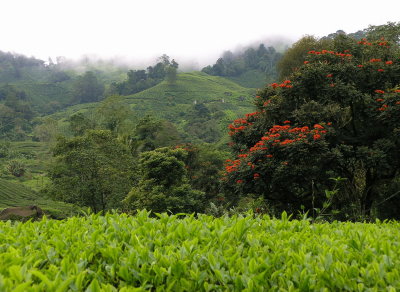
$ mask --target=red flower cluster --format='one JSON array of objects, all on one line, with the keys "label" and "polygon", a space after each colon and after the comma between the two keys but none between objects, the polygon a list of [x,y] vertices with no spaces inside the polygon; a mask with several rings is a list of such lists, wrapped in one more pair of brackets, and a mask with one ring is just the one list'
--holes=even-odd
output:
[{"label": "red flower cluster", "polygon": [[332,78],[333,75],[331,74],[326,75],[327,78]]},{"label": "red flower cluster", "polygon": [[359,41],[358,44],[371,46],[373,44],[369,42],[364,38],[363,37],[362,41]]},{"label": "red flower cluster", "polygon": [[267,106],[271,103],[271,99],[268,100],[263,103],[263,106]]},{"label": "red flower cluster", "polygon": [[352,55],[346,52],[350,52],[348,50],[344,51],[347,53],[342,53],[331,51],[325,50],[319,51],[321,52],[317,51],[311,50],[313,51],[309,51],[308,54],[313,54],[318,55],[329,54],[338,56],[343,57],[352,57]]},{"label": "red flower cluster", "polygon": [[226,164],[225,166],[226,172],[230,173],[231,172],[236,171],[241,164],[241,160],[240,159],[232,160],[228,159],[227,161],[226,159]]},{"label": "red flower cluster", "polygon": [[373,59],[375,58],[369,60],[370,63],[378,62],[381,62],[383,60],[379,59]]},{"label": "red flower cluster", "polygon": [[294,86],[290,85],[291,81],[289,80],[284,80],[286,81],[282,81],[284,82],[280,84],[276,83],[274,83],[270,84],[271,87],[275,89],[276,88],[280,87],[281,88],[291,88]]},{"label": "red flower cluster", "polygon": [[388,107],[388,105],[385,104],[381,107],[377,109],[380,111],[385,111]]},{"label": "red flower cluster", "polygon": [[386,61],[385,63],[388,65],[392,65],[393,63],[393,61]]},{"label": "red flower cluster", "polygon": [[386,93],[382,90],[375,90],[375,93],[383,94]]},{"label": "red flower cluster", "polygon": [[380,72],[384,72],[384,69],[379,69],[376,71]]},{"label": "red flower cluster", "polygon": [[250,113],[245,115],[245,118],[241,118],[234,120],[234,122],[227,127],[230,129],[229,134],[231,136],[238,132],[245,130],[247,126],[249,126],[253,124],[253,123],[248,121],[248,119],[252,117],[254,118],[260,113],[258,112],[253,112],[255,113]]}]

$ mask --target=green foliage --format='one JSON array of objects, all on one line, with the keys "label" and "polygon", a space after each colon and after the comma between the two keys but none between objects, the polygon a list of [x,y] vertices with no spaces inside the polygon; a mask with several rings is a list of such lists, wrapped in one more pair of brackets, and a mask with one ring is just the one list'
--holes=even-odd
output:
[{"label": "green foliage", "polygon": [[125,201],[128,207],[132,209],[149,209],[155,212],[163,212],[168,211],[173,213],[184,212],[188,213],[195,212],[201,212],[203,203],[204,193],[193,189],[189,183],[185,166],[185,159],[188,153],[182,149],[159,148],[153,151],[145,152],[141,154],[139,161],[139,168],[140,178],[138,184],[132,188]]},{"label": "green foliage", "polygon": [[175,84],[177,76],[177,69],[179,65],[175,60],[170,61],[170,57],[164,54],[159,58],[157,63],[153,66],[149,66],[146,70],[129,70],[127,73],[127,80],[120,82],[113,82],[110,87],[111,94],[124,95],[134,94],[154,86],[158,84],[165,79],[166,79],[169,85]]},{"label": "green foliage", "polygon": [[156,119],[155,117],[148,115],[138,121],[133,132],[133,134],[128,137],[128,143],[131,149],[132,154],[136,156],[142,152],[154,150],[157,148],[172,146],[180,143],[181,138],[179,133],[173,124],[167,121],[163,120]]},{"label": "green foliage", "polygon": [[188,216],[181,218],[160,213],[157,218],[149,216],[149,212],[141,211],[135,217],[113,214],[76,217],[61,221],[43,220],[36,222],[19,223],[0,222],[2,233],[2,246],[0,275],[0,291],[125,291],[313,291],[395,291],[400,289],[399,270],[400,258],[399,249],[393,248],[399,241],[399,222],[367,224],[354,223],[312,224],[307,220],[290,220],[285,212],[279,220],[266,217],[240,216],[215,218],[203,215],[198,217]]},{"label": "green foliage", "polygon": [[400,42],[400,22],[388,22],[387,24],[381,25],[377,25],[369,26],[367,30],[366,28],[367,36],[368,38],[375,41],[384,38],[392,42],[399,44]]},{"label": "green foliage", "polygon": [[[291,76],[280,84],[274,83],[259,92],[255,100],[257,111],[249,114],[245,118],[235,120],[231,126],[232,146],[236,155],[236,159],[227,161],[227,172],[228,186],[235,200],[246,194],[258,194],[281,208],[295,212],[303,205],[308,211],[316,207],[322,209],[325,201],[324,191],[332,189],[331,177],[339,177],[348,178],[331,204],[332,208],[340,211],[339,219],[357,219],[361,216],[370,215],[374,212],[374,205],[389,194],[384,190],[391,189],[398,176],[400,165],[399,155],[400,143],[398,132],[400,125],[400,92],[398,88],[400,81],[399,46],[386,40],[370,41],[365,39],[357,41],[344,35],[340,35],[331,42],[333,50],[309,51],[305,61]],[[358,208],[357,216],[350,215],[352,206]],[[306,49],[309,45],[304,38],[305,45],[299,47]],[[375,212],[379,217],[379,209]]]},{"label": "green foliage", "polygon": [[166,80],[169,85],[174,85],[176,83],[177,77],[177,68],[176,68],[173,66],[168,66],[165,68],[166,74]]},{"label": "green foliage", "polygon": [[26,138],[26,132],[30,130],[31,127],[30,122],[34,116],[34,113],[27,99],[26,92],[18,90],[14,87],[10,85],[6,85],[0,88],[0,101],[3,100],[3,103],[0,103],[0,138],[7,138],[15,140]]},{"label": "green foliage", "polygon": [[331,49],[332,45],[332,41],[329,39],[321,39],[319,40],[312,36],[304,36],[290,47],[279,61],[277,64],[277,69],[279,73],[279,78],[281,79],[285,78],[290,75],[293,71],[298,69],[303,64],[307,57],[307,53],[312,50],[318,51],[323,49],[327,50]]},{"label": "green foliage", "polygon": [[11,160],[7,163],[6,167],[7,171],[12,175],[16,177],[20,177],[24,175],[26,171],[26,167],[21,161],[17,160]]},{"label": "green foliage", "polygon": [[85,131],[90,130],[94,130],[96,127],[96,122],[86,116],[82,113],[76,113],[78,114],[74,114],[68,119],[69,125],[69,129],[75,137],[76,136],[80,136],[84,135]]},{"label": "green foliage", "polygon": [[87,71],[84,75],[78,77],[74,84],[74,89],[75,99],[77,103],[82,103],[93,102],[101,100],[105,89],[103,84],[99,82],[95,74],[91,71]]},{"label": "green foliage", "polygon": [[[213,66],[208,66],[202,69],[202,72],[212,75],[229,77],[233,80],[244,86],[256,88],[264,86],[266,82],[275,80],[277,76],[276,68],[276,64],[281,57],[281,53],[277,52],[274,47],[269,47],[267,48],[261,43],[257,49],[251,48],[246,49],[244,52],[234,54],[227,50],[217,61]],[[258,81],[253,80],[249,82],[247,75],[258,76]]]},{"label": "green foliage", "polygon": [[123,132],[125,126],[129,117],[133,116],[133,113],[128,105],[124,101],[121,96],[111,96],[100,103],[96,109],[96,115],[98,123],[105,129],[115,133]]},{"label": "green foliage", "polygon": [[96,212],[121,207],[121,200],[125,197],[132,185],[133,181],[133,161],[127,148],[113,137],[110,131],[96,130],[92,130],[86,132],[83,136],[70,139],[63,138],[59,138],[53,151],[55,158],[55,162],[49,171],[49,175],[52,184],[48,187],[47,192],[53,197],[67,202],[90,207]]},{"label": "green foliage", "polygon": [[35,138],[40,141],[45,142],[53,142],[58,134],[59,134],[57,121],[51,118],[48,117],[43,119],[42,120],[40,124],[35,126],[33,130],[34,138]]},{"label": "green foliage", "polygon": [[221,193],[221,179],[224,162],[228,154],[222,151],[216,149],[215,145],[197,145],[188,144],[184,145],[180,145],[179,148],[184,149],[188,154],[185,159],[185,163],[191,185],[194,189],[203,191],[206,195],[206,201],[223,201],[224,199]]},{"label": "green foliage", "polygon": [[0,141],[0,158],[5,158],[9,155],[10,151],[10,142],[6,141]]}]

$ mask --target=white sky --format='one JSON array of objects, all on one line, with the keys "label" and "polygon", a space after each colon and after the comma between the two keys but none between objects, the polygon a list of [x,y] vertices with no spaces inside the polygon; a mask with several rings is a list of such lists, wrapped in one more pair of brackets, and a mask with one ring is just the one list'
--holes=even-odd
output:
[{"label": "white sky", "polygon": [[179,61],[192,59],[203,64],[205,60],[213,62],[224,50],[231,50],[240,45],[277,36],[295,40],[306,34],[323,36],[341,29],[349,33],[368,27],[369,24],[376,25],[384,24],[388,21],[400,21],[400,0],[345,0],[309,1],[297,0],[276,1],[264,0],[138,0],[0,0],[0,50],[20,53],[45,60],[49,57],[62,56],[69,58],[77,58],[85,54],[92,54],[104,57],[124,56],[134,60],[148,59],[165,53]]}]

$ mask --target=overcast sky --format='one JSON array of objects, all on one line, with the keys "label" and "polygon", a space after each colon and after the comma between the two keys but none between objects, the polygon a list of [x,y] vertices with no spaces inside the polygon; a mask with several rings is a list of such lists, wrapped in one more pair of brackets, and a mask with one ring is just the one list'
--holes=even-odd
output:
[{"label": "overcast sky", "polygon": [[300,0],[273,1],[267,0],[245,0],[241,1],[229,0],[113,0],[1,0],[0,35],[0,50],[25,54],[46,60],[48,57],[63,56],[74,59],[86,54],[92,54],[104,57],[124,56],[134,60],[148,59],[165,53],[178,60],[195,60],[201,64],[220,55],[225,50],[256,41],[278,36],[291,40],[295,40],[306,34],[323,36],[341,29],[349,33],[374,25],[384,24],[390,21],[400,21],[400,0],[361,1],[357,0],[304,1]]}]

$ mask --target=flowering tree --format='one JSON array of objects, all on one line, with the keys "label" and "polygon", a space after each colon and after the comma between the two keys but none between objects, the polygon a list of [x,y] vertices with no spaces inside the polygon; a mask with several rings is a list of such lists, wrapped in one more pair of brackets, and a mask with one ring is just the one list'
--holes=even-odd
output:
[{"label": "flowering tree", "polygon": [[371,42],[366,39],[359,41],[340,35],[333,42],[333,50],[309,51],[306,60],[302,66],[292,73],[290,80],[271,84],[257,94],[255,101],[257,111],[233,122],[229,127],[232,141],[230,145],[237,157],[226,162],[226,172],[224,177],[236,199],[242,194],[254,194],[261,196],[283,209],[294,211],[303,206],[309,209],[321,207],[325,199],[325,190],[332,188],[332,178],[342,177],[347,179],[342,192],[335,199],[335,208],[342,209],[350,203],[356,204],[364,214],[371,212],[374,202],[392,194],[385,194],[399,177],[400,163],[400,77],[399,45],[383,39]]}]

